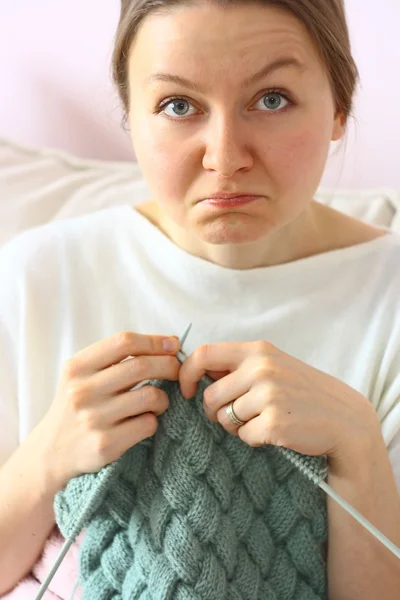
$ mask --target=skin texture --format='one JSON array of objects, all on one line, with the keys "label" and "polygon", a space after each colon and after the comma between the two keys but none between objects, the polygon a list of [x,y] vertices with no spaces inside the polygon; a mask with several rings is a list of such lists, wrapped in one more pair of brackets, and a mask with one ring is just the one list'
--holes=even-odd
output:
[{"label": "skin texture", "polygon": [[[225,9],[206,2],[175,8],[161,15],[151,14],[143,20],[130,52],[129,69],[130,106],[129,121],[134,149],[154,200],[136,207],[178,245],[191,253],[226,267],[241,269],[283,263],[341,246],[357,243],[377,234],[377,230],[322,206],[313,200],[313,195],[320,184],[331,142],[339,140],[344,132],[344,116],[335,112],[334,101],[328,78],[305,28],[292,14],[277,9],[250,3]],[[250,193],[262,196],[255,203],[231,209],[212,209],[200,200],[217,192]],[[276,59],[293,56],[303,64],[303,70],[290,67],[280,69],[254,83],[245,85],[245,80]],[[194,84],[189,87],[174,83],[148,79],[160,72],[182,76]],[[172,103],[157,114],[158,106],[171,96],[182,98],[184,111],[178,112]],[[276,87],[289,94],[294,103],[270,92]]]},{"label": "skin texture", "polygon": [[[207,388],[204,394],[204,410],[211,421],[218,421],[231,433],[239,435],[242,440],[254,447],[270,444],[289,447],[298,452],[309,455],[329,455],[331,467],[340,469],[341,463],[347,464],[353,452],[355,439],[363,447],[369,445],[371,434],[380,435],[380,427],[371,403],[362,395],[335,378],[310,366],[280,350],[267,342],[220,343],[201,346],[184,362],[180,370],[180,380],[184,397],[189,398],[195,395],[198,382],[209,366],[230,372],[217,382]],[[233,401],[236,415],[246,424],[239,428],[231,423],[226,413],[226,406]]]},{"label": "skin texture", "polygon": [[[329,81],[305,27],[292,15],[279,9],[248,3],[224,9],[206,1],[145,17],[129,53],[130,114],[129,121],[134,150],[154,199],[135,207],[177,245],[192,254],[230,269],[245,269],[280,264],[331,250],[367,242],[386,233],[312,200],[324,170],[331,143],[344,136],[345,116],[337,114]],[[265,340],[254,342],[208,344],[198,347],[180,367],[179,382],[186,399],[194,395],[199,379],[206,373],[218,380],[205,391],[203,403],[206,415],[253,447],[272,442],[308,454],[327,454],[330,462],[329,484],[396,544],[400,545],[400,499],[378,420],[369,400],[342,382],[286,354]],[[328,583],[330,600],[395,600],[400,588],[400,568],[398,560],[334,502],[329,499]],[[227,209],[212,209],[201,201],[217,192],[258,194],[260,198],[251,204]],[[291,67],[274,71],[256,82],[245,84],[245,80],[273,61],[283,57],[294,57],[304,65],[302,71]],[[226,407],[233,400],[238,418],[246,422],[241,428],[233,427],[227,416]],[[188,79],[192,85],[154,79],[156,73],[170,74]],[[179,98],[178,103],[158,107],[172,96]],[[271,92],[278,89],[288,100]]]}]

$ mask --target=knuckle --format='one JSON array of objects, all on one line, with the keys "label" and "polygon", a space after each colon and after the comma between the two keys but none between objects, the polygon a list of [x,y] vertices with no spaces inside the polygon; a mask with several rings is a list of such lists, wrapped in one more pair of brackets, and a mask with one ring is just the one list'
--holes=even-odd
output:
[{"label": "knuckle", "polygon": [[68,379],[72,379],[78,376],[80,367],[78,363],[78,361],[75,357],[71,357],[64,362],[63,369],[63,373],[67,380]]},{"label": "knuckle", "polygon": [[274,348],[272,344],[269,342],[265,340],[258,340],[254,342],[253,341],[254,350],[256,354],[265,354],[270,352]]},{"label": "knuckle", "polygon": [[77,408],[81,407],[86,403],[88,398],[90,394],[88,387],[86,383],[79,381],[81,382],[71,382],[67,389],[67,398],[69,403],[73,406]]},{"label": "knuckle", "polygon": [[143,395],[142,396],[144,403],[149,406],[149,409],[153,412],[159,413],[163,412],[168,408],[169,404],[168,396],[165,391],[156,388],[152,386],[148,386],[141,389]]},{"label": "knuckle", "polygon": [[253,367],[253,377],[255,381],[263,381],[266,379],[271,376],[271,367],[270,363],[268,359],[263,359],[259,361],[258,361],[256,365]]},{"label": "knuckle", "polygon": [[158,390],[152,386],[145,386],[140,389],[141,397],[141,398],[146,405],[150,405],[153,406],[157,403],[159,397]]},{"label": "knuckle", "polygon": [[122,331],[117,333],[114,337],[115,346],[118,350],[125,351],[129,354],[134,344],[134,333],[126,331]]},{"label": "knuckle", "polygon": [[196,367],[198,363],[202,363],[207,360],[210,350],[210,345],[208,344],[202,344],[197,348],[193,354],[193,360]]},{"label": "knuckle", "polygon": [[156,337],[150,335],[146,337],[149,343],[150,348],[150,352],[153,354],[160,354],[160,343]]},{"label": "knuckle", "polygon": [[139,379],[146,379],[146,375],[148,374],[149,366],[149,359],[143,356],[139,356],[131,359],[127,362],[128,366],[135,378]]},{"label": "knuckle", "polygon": [[93,442],[94,450],[98,455],[105,458],[109,449],[109,442],[107,434],[103,432],[98,432],[93,436],[94,440]]}]

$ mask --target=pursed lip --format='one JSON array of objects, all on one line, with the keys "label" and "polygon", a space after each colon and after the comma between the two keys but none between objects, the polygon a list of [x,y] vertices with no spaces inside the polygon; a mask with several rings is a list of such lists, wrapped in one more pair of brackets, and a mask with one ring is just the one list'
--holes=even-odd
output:
[{"label": "pursed lip", "polygon": [[225,200],[234,198],[249,197],[262,197],[258,194],[256,194],[249,192],[247,193],[219,193],[208,195],[202,200],[207,200],[209,199],[212,200],[219,200],[217,199]]}]

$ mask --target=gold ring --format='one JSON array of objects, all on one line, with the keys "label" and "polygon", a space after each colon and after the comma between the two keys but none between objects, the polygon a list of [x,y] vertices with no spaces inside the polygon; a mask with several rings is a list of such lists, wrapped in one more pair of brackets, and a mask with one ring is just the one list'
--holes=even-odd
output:
[{"label": "gold ring", "polygon": [[239,419],[236,414],[233,407],[234,401],[232,401],[227,407],[226,411],[229,418],[232,424],[236,426],[241,426],[245,424],[245,422]]}]

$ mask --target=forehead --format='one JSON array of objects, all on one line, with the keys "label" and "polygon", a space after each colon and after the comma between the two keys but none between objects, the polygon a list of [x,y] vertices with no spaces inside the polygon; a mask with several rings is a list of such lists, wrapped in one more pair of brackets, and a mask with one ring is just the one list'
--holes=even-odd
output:
[{"label": "forehead", "polygon": [[130,50],[130,75],[147,77],[151,72],[173,69],[175,73],[184,70],[187,76],[192,69],[198,74],[203,72],[205,76],[220,76],[229,72],[234,75],[234,71],[255,71],[264,64],[282,56],[295,58],[305,66],[305,70],[320,67],[320,61],[310,35],[304,25],[291,13],[278,8],[251,2],[247,4],[234,4],[225,8],[211,2],[201,2],[188,6],[180,5],[160,14],[150,13],[142,22]]}]

